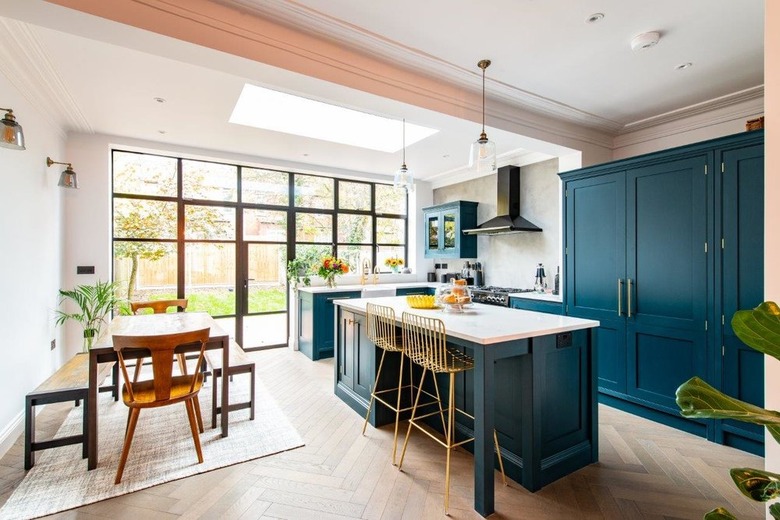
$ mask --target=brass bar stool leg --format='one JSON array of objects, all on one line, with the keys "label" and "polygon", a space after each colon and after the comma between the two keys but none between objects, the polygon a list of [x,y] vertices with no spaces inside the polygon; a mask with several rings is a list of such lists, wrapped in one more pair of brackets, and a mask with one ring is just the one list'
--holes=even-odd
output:
[{"label": "brass bar stool leg", "polygon": [[397,441],[398,435],[399,421],[401,406],[401,398],[403,382],[404,353],[402,351],[399,366],[399,377],[397,394],[396,411],[393,442],[392,460],[392,464],[396,466]]},{"label": "brass bar stool leg", "polygon": [[362,435],[365,435],[366,428],[369,419],[372,406],[375,400],[375,393],[378,380],[379,381],[381,374],[385,357],[386,350],[383,349],[378,370],[376,376],[375,381],[371,393],[371,395],[362,431]]},{"label": "brass bar stool leg", "polygon": [[454,439],[454,414],[455,410],[454,401],[454,397],[455,373],[450,373],[449,389],[448,418],[448,422],[446,432],[446,445],[447,453],[445,475],[445,486],[444,509],[445,515],[449,516],[448,510],[449,510],[450,473],[451,453],[453,449]]},{"label": "brass bar stool leg", "polygon": [[493,432],[494,442],[495,446],[498,457],[499,465],[501,473],[504,486],[508,485],[506,478],[502,457],[498,440],[495,428]]},{"label": "brass bar stool leg", "polygon": [[439,410],[442,424],[442,431],[447,432],[447,427],[444,416],[444,411],[442,407],[442,403],[441,401],[439,389],[435,372],[432,372],[433,379],[434,383]]},{"label": "brass bar stool leg", "polygon": [[409,420],[409,427],[408,425],[406,436],[403,444],[402,451],[398,466],[398,469],[401,470],[402,468],[403,461],[407,447],[411,432],[412,425],[414,420],[425,377],[427,373],[427,369],[424,368],[423,371],[417,393],[412,410],[411,416]]}]

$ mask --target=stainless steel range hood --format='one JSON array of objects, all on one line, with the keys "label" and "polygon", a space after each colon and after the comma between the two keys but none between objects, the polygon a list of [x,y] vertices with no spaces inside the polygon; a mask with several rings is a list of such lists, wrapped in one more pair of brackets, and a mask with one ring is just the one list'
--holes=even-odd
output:
[{"label": "stainless steel range hood", "polygon": [[462,230],[465,235],[493,235],[526,232],[539,232],[543,230],[520,215],[520,166],[506,166],[498,169],[497,174],[497,216],[481,224],[477,228]]}]

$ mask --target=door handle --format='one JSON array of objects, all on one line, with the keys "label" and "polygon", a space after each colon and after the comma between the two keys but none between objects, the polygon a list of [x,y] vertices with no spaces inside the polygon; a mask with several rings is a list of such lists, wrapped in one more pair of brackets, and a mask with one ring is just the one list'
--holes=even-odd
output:
[{"label": "door handle", "polygon": [[630,317],[632,316],[632,304],[631,300],[632,300],[631,296],[632,292],[632,281],[631,279],[627,279],[627,316]]},{"label": "door handle", "polygon": [[622,279],[618,278],[617,283],[617,301],[618,305],[617,312],[618,316],[623,316],[622,307],[622,299],[623,285],[624,283]]}]

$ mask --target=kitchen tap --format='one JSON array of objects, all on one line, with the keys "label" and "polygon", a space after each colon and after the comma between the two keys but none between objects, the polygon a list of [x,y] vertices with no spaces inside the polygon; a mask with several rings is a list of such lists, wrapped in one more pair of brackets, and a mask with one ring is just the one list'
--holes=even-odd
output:
[{"label": "kitchen tap", "polygon": [[371,272],[371,259],[364,259],[362,263],[360,282],[361,285],[365,285],[368,281],[368,277]]}]

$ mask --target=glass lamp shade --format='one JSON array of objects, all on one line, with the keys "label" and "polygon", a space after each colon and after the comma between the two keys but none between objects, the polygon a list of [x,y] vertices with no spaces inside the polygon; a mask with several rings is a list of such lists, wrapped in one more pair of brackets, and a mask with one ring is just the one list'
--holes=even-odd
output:
[{"label": "glass lamp shade", "polygon": [[75,171],[71,167],[67,167],[61,174],[58,184],[59,187],[75,189],[78,189],[78,180]]},{"label": "glass lamp shade", "polygon": [[495,143],[489,140],[483,131],[478,140],[472,143],[470,151],[469,164],[469,169],[475,172],[484,174],[493,173],[497,170],[496,159],[496,148]]},{"label": "glass lamp shade", "polygon": [[412,192],[414,189],[414,179],[413,174],[407,167],[405,163],[394,173],[394,187],[397,189],[404,189],[408,192]]},{"label": "glass lamp shade", "polygon": [[7,148],[19,150],[25,150],[24,137],[22,127],[15,120],[15,118],[10,110],[9,110],[0,122],[1,133],[0,145]]}]

